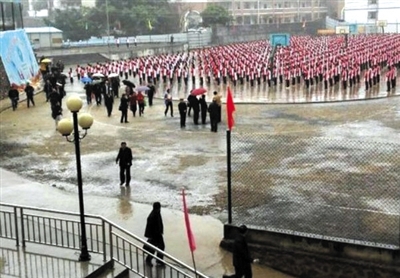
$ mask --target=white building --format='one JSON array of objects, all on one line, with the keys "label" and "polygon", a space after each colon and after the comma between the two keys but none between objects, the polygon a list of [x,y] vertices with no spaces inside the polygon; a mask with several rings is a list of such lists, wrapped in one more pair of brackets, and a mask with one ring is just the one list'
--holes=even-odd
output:
[{"label": "white building", "polygon": [[345,0],[341,12],[340,17],[348,23],[353,24],[357,24],[360,26],[364,26],[366,33],[377,32],[381,32],[380,24],[388,23],[384,28],[385,33],[400,33],[400,0]]},{"label": "white building", "polygon": [[29,39],[34,48],[43,48],[62,47],[63,37],[62,31],[56,28],[52,27],[38,27],[34,28],[24,28]]}]

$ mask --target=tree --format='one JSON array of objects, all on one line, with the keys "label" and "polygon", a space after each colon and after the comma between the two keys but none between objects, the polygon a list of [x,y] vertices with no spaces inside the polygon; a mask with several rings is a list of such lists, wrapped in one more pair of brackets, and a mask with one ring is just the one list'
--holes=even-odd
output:
[{"label": "tree", "polygon": [[209,27],[217,25],[225,25],[229,24],[232,20],[232,16],[229,13],[224,7],[217,5],[211,4],[213,5],[208,5],[204,11],[201,14],[203,21],[203,26],[205,27]]},{"label": "tree", "polygon": [[[53,26],[63,31],[64,38],[72,41],[81,40],[85,40],[92,36],[98,37],[108,35],[108,23],[111,36],[128,36],[148,34],[158,34],[175,32],[179,30],[179,17],[166,0],[125,0],[113,1],[97,0],[97,6],[93,8],[82,8],[78,9],[70,8],[66,10],[55,10],[53,16],[54,20],[45,20],[46,26]],[[71,3],[78,3],[80,0],[72,0]],[[107,12],[109,21],[107,22]]]},{"label": "tree", "polygon": [[46,9],[48,9],[48,5],[47,1],[38,0],[34,0],[32,3],[33,10],[38,11]]},{"label": "tree", "polygon": [[90,17],[94,16],[92,9],[84,8],[80,9],[70,9],[62,10],[56,9],[54,12],[54,19],[53,21],[46,19],[44,21],[47,26],[53,26],[63,31],[63,35],[64,39],[68,39],[72,41],[85,40],[92,36],[100,36],[102,33],[102,29],[105,28],[104,24],[100,25],[92,21]]}]

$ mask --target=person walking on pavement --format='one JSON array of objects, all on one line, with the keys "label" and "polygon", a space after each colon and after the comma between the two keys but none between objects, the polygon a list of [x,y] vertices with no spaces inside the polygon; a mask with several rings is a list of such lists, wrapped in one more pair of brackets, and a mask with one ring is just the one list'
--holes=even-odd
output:
[{"label": "person walking on pavement", "polygon": [[124,123],[122,122],[128,123],[127,119],[128,107],[128,103],[129,101],[125,93],[121,96],[119,109],[121,112],[121,114],[120,123]]},{"label": "person walking on pavement", "polygon": [[155,90],[156,90],[154,85],[150,84],[152,85],[149,85],[149,90],[147,92],[148,99],[148,103],[150,107],[153,105],[153,100],[155,92]]},{"label": "person walking on pavement", "polygon": [[139,109],[139,116],[143,116],[141,115],[144,114],[145,104],[145,99],[143,93],[139,91],[137,94],[137,101]]},{"label": "person walking on pavement", "polygon": [[202,123],[203,125],[206,124],[206,119],[208,110],[208,106],[205,98],[207,96],[203,95],[202,95],[199,101],[200,102],[201,116]]},{"label": "person walking on pavement", "polygon": [[12,86],[9,91],[8,93],[8,97],[10,98],[13,110],[14,111],[16,110],[18,103],[19,98],[19,94],[18,90],[14,87]]},{"label": "person walking on pavement", "polygon": [[[159,202],[153,203],[153,209],[149,215],[147,220],[144,237],[148,238],[148,243],[153,245],[159,249],[163,251],[165,250],[165,245],[163,237],[163,222],[161,214],[161,205]],[[153,267],[152,261],[155,250],[148,248],[144,249],[150,253],[146,258],[146,264]],[[163,254],[157,251],[157,258],[158,258],[156,262],[157,266],[164,266],[163,258]]]},{"label": "person walking on pavement", "polygon": [[183,128],[186,126],[186,121],[187,105],[184,100],[185,99],[181,98],[179,104],[178,103],[178,108],[180,115],[180,127]]},{"label": "person walking on pavement", "polygon": [[131,178],[130,168],[132,164],[132,153],[131,149],[127,146],[126,142],[121,142],[121,146],[118,153],[116,160],[117,165],[119,162],[120,172],[120,183],[121,187],[126,181],[126,186],[130,186],[130,182]]},{"label": "person walking on pavement", "polygon": [[170,113],[172,118],[173,116],[173,112],[172,97],[170,93],[170,89],[167,89],[167,90],[164,96],[164,100],[166,108],[164,113],[165,115],[166,116],[170,108]]},{"label": "person walking on pavement", "polygon": [[137,96],[136,92],[134,92],[130,95],[129,99],[130,103],[130,110],[132,111],[133,115],[134,118],[136,116],[137,106]]},{"label": "person walking on pavement", "polygon": [[46,95],[46,102],[50,101],[49,100],[49,97],[53,90],[53,86],[51,84],[49,79],[46,80],[46,81],[43,89]]},{"label": "person walking on pavement", "polygon": [[218,131],[219,107],[216,100],[212,100],[214,101],[209,105],[208,110],[208,111],[210,115],[211,128],[211,132],[216,132]]},{"label": "person walking on pavement", "polygon": [[252,274],[251,263],[257,263],[260,261],[257,259],[253,259],[250,255],[246,239],[245,237],[248,229],[244,224],[239,227],[239,233],[235,239],[233,247],[233,265],[235,269],[235,275],[223,275],[223,278],[241,278],[243,277],[248,278],[252,278]]},{"label": "person walking on pavement", "polygon": [[24,91],[26,92],[27,100],[27,105],[28,109],[30,107],[30,103],[32,103],[33,106],[35,106],[34,97],[34,88],[28,83],[30,82],[26,83],[26,86]]},{"label": "person walking on pavement", "polygon": [[62,108],[60,102],[58,102],[53,105],[51,105],[52,117],[55,121],[55,126],[57,131],[58,123],[62,117]]},{"label": "person walking on pavement", "polygon": [[110,117],[112,112],[114,101],[114,97],[112,93],[113,92],[109,92],[104,95],[104,97],[105,105],[107,110],[107,114],[109,118]]}]

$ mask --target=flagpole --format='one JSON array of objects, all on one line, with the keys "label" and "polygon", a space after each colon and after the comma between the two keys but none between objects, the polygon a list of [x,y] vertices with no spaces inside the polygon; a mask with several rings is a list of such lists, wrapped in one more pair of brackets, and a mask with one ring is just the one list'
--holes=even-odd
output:
[{"label": "flagpole", "polygon": [[231,131],[229,128],[226,132],[227,144],[227,180],[228,206],[228,224],[231,224],[232,222],[232,202],[231,183]]},{"label": "flagpole", "polygon": [[195,272],[196,278],[198,277],[197,272],[196,264],[195,263],[194,252],[191,250],[192,259]]}]

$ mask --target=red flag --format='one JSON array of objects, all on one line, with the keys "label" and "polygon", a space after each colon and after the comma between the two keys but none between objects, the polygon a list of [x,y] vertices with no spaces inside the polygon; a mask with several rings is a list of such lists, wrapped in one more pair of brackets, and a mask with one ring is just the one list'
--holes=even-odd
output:
[{"label": "red flag", "polygon": [[228,85],[227,92],[227,98],[226,105],[227,117],[228,129],[231,130],[234,125],[234,121],[233,114],[235,111],[235,105],[234,105],[232,93],[230,88]]},{"label": "red flag", "polygon": [[195,251],[196,249],[196,245],[194,237],[191,229],[188,211],[186,203],[185,191],[186,190],[182,189],[183,207],[184,211],[185,225],[186,225],[187,237],[188,239],[191,252]]}]

